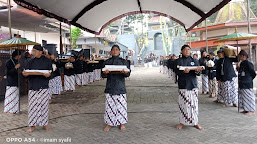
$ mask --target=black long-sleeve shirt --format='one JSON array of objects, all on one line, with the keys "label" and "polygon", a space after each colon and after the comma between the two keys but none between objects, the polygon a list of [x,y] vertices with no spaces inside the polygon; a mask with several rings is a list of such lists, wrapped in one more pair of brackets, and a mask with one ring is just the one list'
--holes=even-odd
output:
[{"label": "black long-sleeve shirt", "polygon": [[94,68],[94,67],[93,63],[87,63],[88,67],[88,72],[93,72]]},{"label": "black long-sleeve shirt", "polygon": [[[45,57],[46,56],[42,56],[39,58],[33,58],[28,60],[26,65],[26,69],[33,70],[52,70],[52,64],[51,60]],[[45,76],[39,75],[31,75],[27,77],[30,79],[28,80],[29,84],[29,90],[33,90],[46,89],[50,87],[48,85],[50,78],[51,77],[47,78]]]},{"label": "black long-sleeve shirt", "polygon": [[253,64],[250,61],[246,60],[244,61],[242,61],[239,68],[239,88],[242,89],[248,89],[253,88],[253,80],[256,76],[256,72],[255,72]]},{"label": "black long-sleeve shirt", "polygon": [[64,67],[64,75],[70,76],[75,75],[75,71],[74,66],[75,65],[74,62],[70,62],[73,64],[73,68],[71,68],[67,69],[65,66],[66,63],[69,63],[67,62],[62,62],[62,67]]},{"label": "black long-sleeve shirt", "polygon": [[[184,89],[191,90],[195,88],[198,88],[198,83],[197,78],[196,76],[201,74],[196,72],[192,70],[191,69],[189,73],[185,73],[177,68],[176,69],[175,71],[178,76],[178,85],[179,89]],[[177,63],[174,65],[179,66],[199,66],[198,60],[194,59],[190,56],[188,57],[182,56],[182,58],[180,58],[175,61]]]},{"label": "black long-sleeve shirt", "polygon": [[88,66],[87,62],[84,61],[83,64],[83,72],[89,73],[88,72]]},{"label": "black long-sleeve shirt", "polygon": [[221,58],[217,61],[216,72],[216,76],[217,80],[219,80],[223,82],[226,81],[231,81],[233,77],[237,77],[237,75],[235,73],[234,68],[232,62],[236,62],[239,60],[236,58],[232,58],[224,57],[226,58]]},{"label": "black long-sleeve shirt", "polygon": [[[125,94],[126,92],[125,81],[125,77],[129,77],[130,76],[130,72],[129,72],[126,74],[107,74],[107,75],[102,72],[102,76],[103,78],[107,78],[105,93],[114,94],[114,95]],[[104,68],[106,64],[107,65],[126,65],[128,69],[130,69],[130,65],[128,64],[126,60],[118,57],[112,57],[104,62]]]},{"label": "black long-sleeve shirt", "polygon": [[6,61],[6,75],[7,77],[6,86],[18,86],[18,71],[15,67],[18,63],[18,61],[12,58]]},{"label": "black long-sleeve shirt", "polygon": [[82,74],[84,71],[84,67],[83,69],[84,65],[84,61],[82,60],[76,60],[74,64],[75,73],[78,74]]},{"label": "black long-sleeve shirt", "polygon": [[62,66],[60,60],[54,61],[55,60],[50,61],[53,62],[51,63],[56,65],[56,70],[51,73],[51,79],[56,77],[59,76],[60,76],[60,70],[59,70]]},{"label": "black long-sleeve shirt", "polygon": [[216,67],[217,59],[213,58],[215,59],[209,59],[213,61],[215,65],[212,67],[207,67],[208,71],[208,78],[212,80],[213,79],[216,77]]},{"label": "black long-sleeve shirt", "polygon": [[208,60],[208,58],[207,57],[203,57],[199,59],[199,64],[200,66],[204,66],[205,68],[206,69],[202,70],[202,74],[208,75],[208,70],[206,66],[206,64]]}]

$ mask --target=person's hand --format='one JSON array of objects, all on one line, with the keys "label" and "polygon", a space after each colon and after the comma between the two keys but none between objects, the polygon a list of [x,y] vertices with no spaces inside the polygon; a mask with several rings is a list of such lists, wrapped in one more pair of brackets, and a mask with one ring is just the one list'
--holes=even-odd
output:
[{"label": "person's hand", "polygon": [[15,67],[15,69],[18,69],[20,66],[20,64],[17,64]]},{"label": "person's hand", "polygon": [[203,63],[206,63],[207,62],[206,58]]},{"label": "person's hand", "polygon": [[43,77],[44,76],[47,78],[51,76],[51,73],[43,73]]},{"label": "person's hand", "polygon": [[111,72],[108,70],[102,72],[105,74],[109,74]]},{"label": "person's hand", "polygon": [[182,72],[187,73],[191,72],[189,71],[191,70],[187,68]]},{"label": "person's hand", "polygon": [[30,75],[26,72],[24,71],[22,72],[23,76],[25,76],[26,77]]},{"label": "person's hand", "polygon": [[7,79],[7,76],[6,75],[2,78]]},{"label": "person's hand", "polygon": [[202,71],[203,69],[204,68],[200,66],[199,65],[195,71],[198,72]]},{"label": "person's hand", "polygon": [[240,51],[239,49],[237,53],[237,49],[234,49],[233,51],[235,56],[237,56],[237,55]]},{"label": "person's hand", "polygon": [[221,81],[219,79],[218,82],[219,86],[221,83]]},{"label": "person's hand", "polygon": [[236,65],[238,69],[240,67],[240,63],[242,62],[238,62]]},{"label": "person's hand", "polygon": [[120,71],[122,74],[127,74],[128,72],[123,69],[124,70]]}]

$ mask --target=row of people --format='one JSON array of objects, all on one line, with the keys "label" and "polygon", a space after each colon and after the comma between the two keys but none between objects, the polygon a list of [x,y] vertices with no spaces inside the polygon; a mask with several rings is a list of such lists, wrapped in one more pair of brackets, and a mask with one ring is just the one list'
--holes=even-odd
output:
[{"label": "row of people", "polygon": [[[44,55],[43,48],[39,45],[35,45],[32,50],[33,58],[26,59],[25,65],[25,69],[32,70],[48,70],[52,72],[48,73],[44,73],[43,75],[32,75],[25,71],[22,72],[23,76],[28,78],[28,100],[29,104],[28,115],[28,124],[31,128],[27,132],[32,132],[35,128],[35,126],[43,126],[47,130],[51,129],[48,125],[48,106],[51,100],[52,95],[56,94],[60,94],[62,90],[62,82],[60,74],[60,68],[64,68],[64,91],[70,90],[75,91],[75,82],[79,86],[86,85],[96,80],[101,80],[101,69],[103,64],[103,60],[100,60],[99,63],[93,63],[86,60],[81,56],[76,60],[73,56],[67,61],[57,60],[53,54],[48,55]],[[17,62],[20,57],[21,53],[18,51],[14,51],[11,58],[6,62],[6,73],[7,83],[6,88],[4,112],[10,114],[14,114],[19,112],[19,98],[18,79],[18,75],[21,64]]]},{"label": "row of people", "polygon": [[[199,124],[198,119],[198,98],[199,84],[197,81],[197,76],[200,76],[201,73],[207,77],[207,83],[209,86],[210,97],[216,96],[218,98],[213,102],[222,103],[223,106],[232,105],[237,107],[239,103],[239,108],[244,110],[240,112],[247,115],[251,115],[255,114],[255,99],[256,97],[253,91],[253,80],[256,75],[253,64],[247,59],[248,55],[246,51],[242,50],[236,58],[230,58],[226,56],[224,51],[222,48],[218,52],[218,59],[215,58],[215,54],[213,52],[209,53],[209,57],[207,59],[205,50],[202,54],[203,58],[199,60],[191,57],[191,49],[189,45],[184,45],[181,49],[182,56],[174,61],[174,65],[173,68],[178,77],[179,100],[179,106],[180,114],[179,119],[180,123],[177,127],[177,129],[181,129],[185,125],[193,125],[200,130],[203,129]],[[197,66],[197,68],[193,70],[187,68],[182,71],[178,69],[178,66]],[[238,77],[233,66],[233,62],[238,62],[236,68],[238,73]],[[236,82],[237,76],[238,78],[238,83]],[[206,68],[200,67],[198,66],[203,66]],[[237,90],[237,83],[239,88]]]},{"label": "row of people", "polygon": [[146,67],[150,67],[150,68],[154,66],[157,66],[157,62],[158,58],[155,54],[151,52],[152,53],[147,54],[144,58],[144,66]]}]

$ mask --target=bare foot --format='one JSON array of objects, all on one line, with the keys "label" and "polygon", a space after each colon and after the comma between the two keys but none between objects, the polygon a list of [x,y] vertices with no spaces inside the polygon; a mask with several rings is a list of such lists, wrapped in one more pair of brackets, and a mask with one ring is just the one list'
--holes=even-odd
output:
[{"label": "bare foot", "polygon": [[63,92],[67,92],[65,89]]},{"label": "bare foot", "polygon": [[222,107],[226,107],[226,104],[222,104]]},{"label": "bare foot", "polygon": [[249,112],[251,111],[247,112],[246,111],[245,115],[255,115],[255,112]]},{"label": "bare foot", "polygon": [[123,124],[120,126],[120,130],[124,131],[125,130],[126,130],[125,126]]},{"label": "bare foot", "polygon": [[212,98],[212,95],[209,95],[209,98]]},{"label": "bare foot", "polygon": [[176,128],[178,129],[182,129],[182,128],[184,125],[180,123]]},{"label": "bare foot", "polygon": [[31,133],[35,130],[35,126],[31,126],[27,131],[27,133]]},{"label": "bare foot", "polygon": [[212,102],[219,103],[218,100],[215,100]]},{"label": "bare foot", "polygon": [[111,126],[107,125],[106,126],[104,130],[104,132],[108,132],[110,130]]},{"label": "bare foot", "polygon": [[52,128],[49,126],[47,125],[42,127],[47,131],[51,130]]},{"label": "bare foot", "polygon": [[50,99],[49,102],[50,105],[52,103],[52,99]]},{"label": "bare foot", "polygon": [[9,115],[14,115],[16,113],[4,112]]},{"label": "bare foot", "polygon": [[72,90],[72,92],[75,92],[75,90]]},{"label": "bare foot", "polygon": [[204,130],[203,129],[199,124],[194,126],[196,127],[196,128],[200,130]]},{"label": "bare foot", "polygon": [[238,105],[237,104],[233,104],[233,107],[238,107]]},{"label": "bare foot", "polygon": [[247,111],[242,111],[239,113],[247,113]]}]

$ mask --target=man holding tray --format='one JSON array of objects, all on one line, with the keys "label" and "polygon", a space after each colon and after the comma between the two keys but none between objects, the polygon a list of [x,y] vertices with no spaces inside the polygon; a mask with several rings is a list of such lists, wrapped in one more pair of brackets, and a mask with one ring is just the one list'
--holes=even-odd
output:
[{"label": "man holding tray", "polygon": [[28,131],[26,132],[30,133],[34,131],[36,125],[37,126],[44,126],[42,127],[46,130],[50,130],[52,128],[48,126],[48,115],[49,107],[48,109],[50,96],[49,88],[48,83],[49,85],[49,80],[51,75],[50,71],[52,71],[52,63],[49,59],[44,56],[42,56],[43,51],[43,47],[39,45],[35,45],[32,50],[32,54],[34,57],[27,62],[25,67],[29,70],[49,70],[49,72],[47,73],[42,73],[37,75],[33,75],[29,72],[23,71],[24,76],[29,78],[28,82],[29,82],[28,103],[29,103],[28,110],[28,124],[30,127]]},{"label": "man holding tray", "polygon": [[75,90],[75,71],[74,67],[75,63],[75,59],[73,55],[68,59],[68,62],[63,62],[62,64],[64,68],[64,92],[68,91],[70,90],[74,92]]},{"label": "man holding tray", "polygon": [[[195,59],[191,57],[191,49],[189,45],[183,45],[181,49],[182,57],[176,60],[176,65],[180,67],[187,66],[185,67],[188,67],[183,70],[179,70],[178,68],[174,69],[178,76],[179,98],[178,100],[180,113],[179,120],[180,124],[177,127],[177,129],[181,129],[184,125],[192,125],[196,127],[196,128],[200,130],[204,129],[198,124],[198,90],[199,92],[197,78],[196,76],[199,76],[201,71],[203,68],[199,66],[198,60]],[[194,69],[190,69],[190,67],[194,67]]]},{"label": "man holding tray", "polygon": [[[124,130],[126,129],[124,125],[125,124],[126,124],[128,120],[127,117],[127,103],[125,82],[125,78],[130,76],[130,71],[131,70],[127,71],[124,69],[113,73],[111,69],[106,69],[108,70],[103,71],[102,76],[103,78],[107,78],[106,88],[104,92],[105,92],[106,97],[105,110],[104,120],[106,124],[107,124],[105,129],[103,130],[106,132],[110,130],[111,126],[120,126],[120,130]],[[129,69],[130,69],[130,65],[128,64],[126,60],[119,57],[120,53],[120,49],[118,45],[113,45],[111,49],[111,51],[112,57],[104,62],[104,68],[106,64],[107,65],[124,65]]]},{"label": "man holding tray", "polygon": [[83,55],[79,55],[78,59],[76,60],[74,64],[75,74],[75,81],[78,87],[81,87],[82,86],[83,76],[84,68],[83,68],[84,66]]}]

